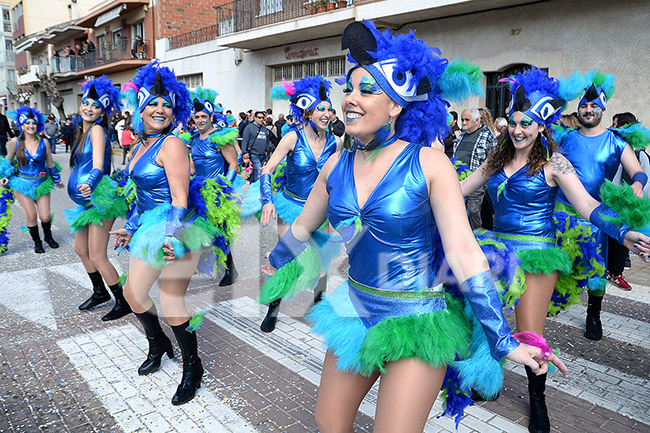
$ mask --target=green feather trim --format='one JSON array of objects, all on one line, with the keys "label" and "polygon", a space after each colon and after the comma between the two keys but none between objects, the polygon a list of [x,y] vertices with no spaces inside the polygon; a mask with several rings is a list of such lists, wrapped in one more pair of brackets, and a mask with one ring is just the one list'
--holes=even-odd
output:
[{"label": "green feather trim", "polygon": [[70,228],[75,231],[84,229],[88,224],[103,225],[103,221],[119,217],[123,217],[127,214],[128,207],[126,202],[117,198],[117,189],[114,181],[110,180],[107,176],[103,176],[92,194],[94,203],[100,203],[103,207],[103,212],[94,206],[84,211],[76,218]]},{"label": "green feather trim", "polygon": [[200,311],[192,317],[189,321],[189,325],[186,329],[186,331],[191,333],[197,331],[202,324],[203,323],[203,319],[207,311]]},{"label": "green feather trim", "polygon": [[617,186],[608,180],[604,180],[606,181],[601,185],[600,192],[602,203],[610,208],[620,215],[620,218],[614,218],[602,217],[607,221],[617,223],[624,223],[636,230],[642,229],[646,227],[650,224],[650,200],[647,198],[636,198],[630,185],[624,184]]},{"label": "green feather trim", "polygon": [[128,274],[129,273],[125,273],[121,275],[118,280],[118,284],[122,287],[124,287]]},{"label": "green feather trim", "polygon": [[35,188],[34,193],[35,199],[37,199],[42,196],[48,194],[53,190],[55,186],[53,181],[51,177],[49,175],[39,186]]},{"label": "green feather trim", "polygon": [[619,128],[613,129],[613,131],[619,135],[635,150],[645,150],[650,144],[650,130],[646,128],[642,127],[640,123],[631,123]]},{"label": "green feather trim", "polygon": [[312,287],[314,282],[320,277],[321,264],[318,252],[311,246],[309,246],[293,260],[277,270],[273,276],[266,281],[262,287],[258,300],[259,303],[266,304],[281,298],[286,299],[291,298],[301,291],[306,290]]},{"label": "green feather trim", "polygon": [[183,229],[178,236],[178,240],[182,242],[186,250],[194,251],[198,251],[205,247],[212,245],[216,235],[220,233],[219,229],[203,218],[197,218],[191,225]]},{"label": "green feather trim", "polygon": [[285,157],[281,162],[276,168],[271,176],[271,180],[272,192],[275,193],[283,189],[286,182],[286,169],[287,163]]},{"label": "green feather trim", "polygon": [[185,144],[186,145],[190,145],[194,136],[193,134],[189,132],[185,132],[178,135],[178,139],[179,137]]},{"label": "green feather trim", "polygon": [[507,184],[508,179],[506,179],[498,186],[497,191],[497,200],[498,202],[501,195],[504,191]]},{"label": "green feather trim", "polygon": [[387,318],[375,326],[369,329],[361,347],[359,357],[361,375],[369,376],[378,370],[384,374],[386,363],[397,360],[417,358],[435,367],[443,366],[452,361],[458,356],[463,357],[467,356],[472,334],[471,325],[463,313],[462,302],[446,294],[445,298],[448,308],[429,313],[409,316]]},{"label": "green feather trim", "polygon": [[461,181],[470,176],[472,173],[468,166],[463,163],[459,159],[453,158],[452,162],[457,173],[459,181]]},{"label": "green feather trim", "polygon": [[517,256],[522,263],[521,266],[524,272],[534,274],[539,274],[544,273],[549,275],[556,270],[563,275],[567,275],[571,274],[572,264],[569,254],[557,247],[539,250],[525,250],[517,251]]},{"label": "green feather trim", "polygon": [[201,190],[201,194],[205,200],[207,211],[207,220],[215,226],[220,228],[227,242],[231,243],[236,239],[236,235],[241,225],[241,220],[240,215],[242,211],[238,198],[235,194],[224,192],[224,185],[218,182],[214,179],[205,179],[205,185]]},{"label": "green feather trim", "polygon": [[226,145],[233,145],[239,135],[236,127],[231,128],[226,128],[220,129],[215,131],[209,136],[208,141],[215,144],[220,148],[224,147]]}]

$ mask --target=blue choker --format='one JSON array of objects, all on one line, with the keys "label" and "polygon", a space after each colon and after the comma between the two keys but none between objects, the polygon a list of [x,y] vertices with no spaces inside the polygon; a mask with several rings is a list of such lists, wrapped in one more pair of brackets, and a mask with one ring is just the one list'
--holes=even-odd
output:
[{"label": "blue choker", "polygon": [[162,131],[161,133],[150,134],[146,134],[146,137],[149,138],[157,138],[162,136],[163,135]]}]

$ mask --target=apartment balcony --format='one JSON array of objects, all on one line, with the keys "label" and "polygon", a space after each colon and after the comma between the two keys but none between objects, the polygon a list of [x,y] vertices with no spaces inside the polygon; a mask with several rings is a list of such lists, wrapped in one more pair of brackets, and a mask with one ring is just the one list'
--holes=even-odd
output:
[{"label": "apartment balcony", "polygon": [[539,2],[537,0],[426,0],[417,2],[400,0],[236,0],[217,7],[217,45],[245,49],[258,49],[341,35],[346,26],[353,21],[359,21],[363,19],[374,20],[378,26],[404,30],[402,26],[412,23],[516,6]]},{"label": "apartment balcony", "polygon": [[50,69],[56,78],[62,78],[80,75],[91,75],[96,76],[138,68],[147,64],[151,59],[151,42],[145,39],[142,44],[130,44],[125,38],[111,43],[108,43],[98,46],[96,50],[82,55],[77,55],[62,57],[55,57],[50,59]]},{"label": "apartment balcony", "polygon": [[40,78],[39,80],[38,75],[41,71],[41,65],[28,65],[17,70],[17,86],[26,86],[35,84],[40,83]]}]

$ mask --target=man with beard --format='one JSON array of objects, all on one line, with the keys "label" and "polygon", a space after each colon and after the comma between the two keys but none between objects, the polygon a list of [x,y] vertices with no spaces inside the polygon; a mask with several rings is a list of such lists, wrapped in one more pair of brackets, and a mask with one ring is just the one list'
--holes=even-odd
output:
[{"label": "man with beard", "polygon": [[[559,138],[559,150],[573,165],[581,182],[592,197],[601,201],[599,190],[605,179],[612,180],[620,164],[633,181],[631,185],[636,197],[643,197],[643,191],[647,178],[636,158],[634,151],[621,135],[621,131],[607,129],[601,124],[605,113],[607,100],[613,95],[613,77],[594,70],[586,75],[589,81],[578,106],[579,128],[570,130]],[[602,336],[602,326],[600,318],[601,305],[607,281],[602,278],[590,278],[587,283],[589,298],[587,312],[585,337],[592,340],[600,340]],[[597,240],[604,265],[607,257],[607,235],[585,220],[578,217],[580,225],[590,226]],[[557,196],[556,211],[566,212],[571,217],[577,214],[561,190]]]}]

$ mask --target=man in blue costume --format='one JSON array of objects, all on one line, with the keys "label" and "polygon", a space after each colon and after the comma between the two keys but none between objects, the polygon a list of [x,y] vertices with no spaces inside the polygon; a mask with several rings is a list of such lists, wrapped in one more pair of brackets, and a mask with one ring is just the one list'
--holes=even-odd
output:
[{"label": "man in blue costume", "polygon": [[[579,178],[591,196],[600,201],[599,188],[606,179],[612,180],[620,163],[633,181],[632,186],[635,196],[643,198],[643,188],[648,180],[635,156],[634,151],[618,131],[609,130],[602,125],[602,120],[605,113],[607,101],[614,93],[613,76],[604,74],[598,71],[592,71],[586,75],[588,83],[578,105],[578,119],[581,126],[566,133],[559,142],[560,151],[574,166]],[[601,305],[606,286],[606,280],[599,278],[592,278],[587,282],[589,298],[587,312],[585,337],[592,340],[600,340],[602,336],[602,326],[600,318]],[[607,250],[607,235],[591,224],[592,232],[596,235],[602,256],[606,264]],[[556,209],[566,212],[570,215],[577,215],[562,192],[559,192]],[[582,220],[582,224],[588,225],[588,221]],[[580,77],[577,73],[573,77]]]}]

